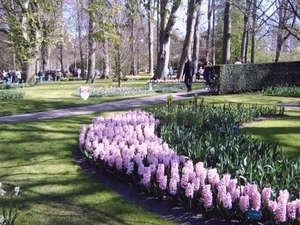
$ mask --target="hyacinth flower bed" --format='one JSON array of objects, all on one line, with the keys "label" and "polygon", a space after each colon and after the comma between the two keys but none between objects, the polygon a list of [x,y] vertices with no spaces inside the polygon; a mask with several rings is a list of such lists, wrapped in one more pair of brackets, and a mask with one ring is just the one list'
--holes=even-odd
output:
[{"label": "hyacinth flower bed", "polygon": [[[92,122],[88,127],[83,125],[79,136],[78,145],[85,157],[103,172],[114,175],[135,187],[136,189],[160,200],[168,199],[188,210],[195,207],[207,219],[214,217],[223,218],[229,222],[236,219],[242,221],[246,224],[253,224],[253,219],[247,217],[248,210],[254,210],[262,214],[261,221],[273,224],[299,224],[300,201],[295,192],[291,193],[285,186],[275,188],[271,185],[261,184],[252,179],[227,172],[220,172],[221,167],[217,165],[208,167],[206,162],[196,160],[174,151],[162,138],[165,134],[157,134],[163,132],[161,128],[163,121],[144,111],[137,110],[125,113],[96,118]],[[272,155],[278,155],[275,150]],[[208,110],[213,111],[213,107]],[[170,104],[168,110],[170,111]]]},{"label": "hyacinth flower bed", "polygon": [[[155,91],[158,92],[168,92],[173,91],[180,90],[184,88],[184,84],[162,84],[164,85],[153,86],[150,90],[149,87],[134,87],[136,88],[130,87],[112,87],[108,88],[98,87],[89,88],[89,96],[92,97],[105,97],[124,96],[128,96],[132,95],[143,94]],[[72,93],[72,96],[75,96],[80,97],[81,92],[79,87],[79,89],[78,89]]]},{"label": "hyacinth flower bed", "polygon": [[[158,84],[165,83],[184,83],[184,79],[171,79],[165,78],[167,79],[157,79],[153,80],[155,79],[148,80],[148,83]],[[196,78],[192,81],[195,83],[202,83],[205,81],[202,79],[196,79]]]}]

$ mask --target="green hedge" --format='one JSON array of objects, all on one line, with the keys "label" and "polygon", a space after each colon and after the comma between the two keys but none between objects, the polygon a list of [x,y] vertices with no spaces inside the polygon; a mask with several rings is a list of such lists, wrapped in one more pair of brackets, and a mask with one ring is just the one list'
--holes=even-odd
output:
[{"label": "green hedge", "polygon": [[265,87],[284,86],[300,86],[300,61],[296,61],[294,62],[266,63],[258,64],[229,64],[210,66],[209,67],[213,74],[213,79],[211,87],[213,93],[218,94],[222,94],[243,93],[247,92],[260,91]]}]

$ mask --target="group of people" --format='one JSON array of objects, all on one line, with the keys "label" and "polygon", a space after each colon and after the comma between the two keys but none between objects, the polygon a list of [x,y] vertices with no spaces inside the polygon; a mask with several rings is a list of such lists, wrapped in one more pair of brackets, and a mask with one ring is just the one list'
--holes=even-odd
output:
[{"label": "group of people", "polygon": [[[47,70],[45,74],[45,79],[46,81],[50,81],[52,76],[52,80],[55,81],[59,81],[62,75],[62,73],[60,69],[50,69],[52,70]],[[39,72],[38,71],[39,82],[42,83],[43,81],[43,71],[41,68]]]},{"label": "group of people", "polygon": [[[183,72],[184,80],[188,92],[192,91],[192,85],[193,77],[195,73],[195,64],[192,62],[190,57],[188,55],[187,59],[186,63],[185,63]],[[203,78],[205,81],[206,86],[206,90],[210,90],[212,75],[210,69],[205,66],[210,65],[211,65],[211,62],[206,58],[204,63],[200,67],[197,73],[203,74]]]},{"label": "group of people", "polygon": [[7,72],[4,70],[2,70],[1,75],[1,79],[3,83],[8,84],[13,84],[13,83],[17,84],[21,82],[21,71],[19,70],[8,70]]}]

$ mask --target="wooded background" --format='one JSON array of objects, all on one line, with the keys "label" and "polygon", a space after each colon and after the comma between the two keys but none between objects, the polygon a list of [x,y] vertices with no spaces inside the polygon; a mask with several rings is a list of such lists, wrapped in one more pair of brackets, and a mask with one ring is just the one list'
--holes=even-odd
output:
[{"label": "wooded background", "polygon": [[[96,74],[95,70],[99,70],[102,78],[110,78],[111,76],[122,77],[129,74],[137,74],[143,71],[150,73],[154,79],[163,79],[167,76],[169,66],[177,70],[177,77],[181,77],[184,63],[187,55],[191,56],[197,67],[203,62],[206,57],[215,64],[233,63],[237,57],[242,57],[246,63],[289,61],[296,61],[300,59],[299,47],[300,33],[299,14],[300,0],[170,0],[20,0],[0,0],[0,68],[5,70],[12,69],[21,69],[24,76],[24,81],[30,83],[36,81],[36,75],[38,70],[60,69],[64,71],[70,69],[88,69],[87,83],[95,82]],[[181,23],[184,30],[175,29],[175,23]]]}]

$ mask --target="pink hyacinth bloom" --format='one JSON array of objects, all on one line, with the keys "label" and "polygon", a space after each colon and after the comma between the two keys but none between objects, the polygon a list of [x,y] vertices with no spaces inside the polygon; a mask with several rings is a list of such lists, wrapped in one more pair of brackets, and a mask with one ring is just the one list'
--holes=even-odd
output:
[{"label": "pink hyacinth bloom", "polygon": [[144,186],[148,187],[151,181],[151,168],[149,167],[145,167],[144,169],[143,178],[142,177],[141,182]]},{"label": "pink hyacinth bloom", "polygon": [[202,191],[202,200],[205,208],[211,208],[213,204],[213,197],[211,189],[211,185],[209,184],[205,185],[204,184]]},{"label": "pink hyacinth bloom", "polygon": [[180,180],[180,185],[184,190],[188,184],[189,179],[187,178],[189,178],[187,174],[182,174],[181,181]]},{"label": "pink hyacinth bloom", "polygon": [[298,199],[294,200],[296,201],[296,207],[299,215],[300,213],[300,200]]},{"label": "pink hyacinth bloom", "polygon": [[171,177],[169,184],[169,192],[172,196],[173,195],[177,194],[177,184],[178,184],[177,180],[176,180],[172,178]]},{"label": "pink hyacinth bloom", "polygon": [[165,175],[166,176],[161,176],[159,180],[158,179],[159,184],[159,188],[162,190],[166,190],[167,186],[167,176]]},{"label": "pink hyacinth bloom", "polygon": [[254,193],[258,192],[258,189],[257,184],[248,184],[247,186],[246,184],[247,190],[247,195],[249,195],[250,199]]},{"label": "pink hyacinth bloom", "polygon": [[277,199],[277,208],[275,212],[275,220],[281,222],[285,222],[286,220],[286,216],[287,212],[286,212],[288,197],[289,199],[289,192],[286,190],[280,190],[279,193],[279,195]]},{"label": "pink hyacinth bloom", "polygon": [[223,201],[223,197],[224,199],[227,193],[226,186],[222,184],[220,184],[217,188],[218,192],[217,196],[218,196],[219,201]]},{"label": "pink hyacinth bloom", "polygon": [[227,188],[228,192],[232,194],[232,193],[236,188],[237,183],[237,179],[232,179],[230,180],[229,180]]},{"label": "pink hyacinth bloom", "polygon": [[248,184],[242,187],[243,192],[242,190],[242,193],[243,195],[247,195],[250,196],[251,194],[249,190],[251,185],[252,184]]},{"label": "pink hyacinth bloom", "polygon": [[194,185],[194,191],[199,191],[200,187],[200,179],[197,177],[193,179],[192,182]]},{"label": "pink hyacinth bloom", "polygon": [[227,187],[231,178],[231,175],[229,174],[223,174],[223,176],[220,182],[221,182],[221,184],[225,185]]},{"label": "pink hyacinth bloom", "polygon": [[277,207],[277,202],[275,201],[269,200],[268,202],[268,206],[271,211],[274,212],[276,211]]},{"label": "pink hyacinth bloom", "polygon": [[240,198],[240,189],[239,188],[235,188],[231,193],[232,198],[232,202],[233,202]]},{"label": "pink hyacinth bloom", "polygon": [[294,201],[287,204],[287,210],[288,218],[292,219],[293,220],[297,219],[296,218],[297,209],[296,206],[296,201]]},{"label": "pink hyacinth bloom", "polygon": [[206,177],[207,175],[207,171],[203,166],[203,162],[198,162],[195,167],[197,177],[199,177],[201,186],[204,186],[205,184]]},{"label": "pink hyacinth bloom", "polygon": [[286,220],[286,205],[278,202],[277,205],[277,209],[275,211],[275,220],[279,222],[285,222]]},{"label": "pink hyacinth bloom", "polygon": [[265,188],[267,187],[263,188],[262,193],[262,199],[266,201],[270,200],[272,191],[271,187]]},{"label": "pink hyacinth bloom", "polygon": [[280,190],[279,193],[279,195],[277,199],[277,202],[280,203],[286,204],[288,200],[289,196],[289,192],[286,190]]},{"label": "pink hyacinth bloom", "polygon": [[253,209],[258,211],[260,209],[261,205],[261,194],[257,191],[253,193],[252,194],[251,201],[252,207]]},{"label": "pink hyacinth bloom", "polygon": [[248,195],[244,195],[240,197],[240,201],[239,206],[240,204],[240,209],[242,212],[246,212],[248,210],[249,206],[249,197]]},{"label": "pink hyacinth bloom", "polygon": [[185,195],[187,198],[191,198],[192,199],[194,195],[194,184],[192,183],[188,183],[185,190]]},{"label": "pink hyacinth bloom", "polygon": [[118,170],[122,170],[123,161],[122,157],[117,157],[116,160],[116,169]]},{"label": "pink hyacinth bloom", "polygon": [[171,179],[173,179],[177,182],[176,183],[180,181],[179,170],[179,165],[177,161],[176,160],[172,160],[171,163]]},{"label": "pink hyacinth bloom", "polygon": [[156,172],[156,179],[158,180],[163,176],[164,176],[165,169],[164,164],[159,164]]},{"label": "pink hyacinth bloom", "polygon": [[213,187],[217,184],[218,184],[220,180],[219,175],[217,172],[217,170],[218,169],[215,168],[211,169],[208,171],[208,175],[207,176],[209,181]]},{"label": "pink hyacinth bloom", "polygon": [[224,197],[222,200],[223,206],[225,209],[232,209],[232,199],[230,193],[228,192]]},{"label": "pink hyacinth bloom", "polygon": [[133,162],[129,162],[127,165],[126,175],[127,173],[127,175],[132,174],[132,173],[134,169],[134,163]]},{"label": "pink hyacinth bloom", "polygon": [[142,176],[144,173],[144,169],[145,167],[143,163],[139,163],[141,164],[138,164],[138,171],[137,171],[140,176]]}]

